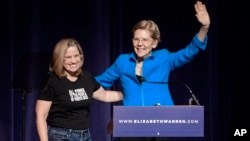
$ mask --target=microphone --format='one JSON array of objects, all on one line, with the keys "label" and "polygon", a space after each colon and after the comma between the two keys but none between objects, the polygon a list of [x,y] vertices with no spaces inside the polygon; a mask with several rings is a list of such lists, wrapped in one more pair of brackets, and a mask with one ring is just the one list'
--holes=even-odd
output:
[{"label": "microphone", "polygon": [[192,104],[193,99],[197,105],[200,106],[199,102],[195,95],[187,84],[183,83],[179,83],[186,87],[191,95],[191,98],[189,100],[189,105],[193,105]]},{"label": "microphone", "polygon": [[192,91],[188,85],[182,82],[162,82],[150,81],[146,81],[146,79],[142,76],[137,76],[138,79],[140,83],[144,82],[149,83],[166,84],[171,84],[184,86],[188,91],[191,95],[191,98],[189,100],[189,105],[192,105],[192,101],[195,101],[196,105],[200,106],[199,102],[195,95]]},{"label": "microphone", "polygon": [[139,75],[136,75],[138,80],[140,83],[141,85],[141,83],[146,81],[144,77]]}]

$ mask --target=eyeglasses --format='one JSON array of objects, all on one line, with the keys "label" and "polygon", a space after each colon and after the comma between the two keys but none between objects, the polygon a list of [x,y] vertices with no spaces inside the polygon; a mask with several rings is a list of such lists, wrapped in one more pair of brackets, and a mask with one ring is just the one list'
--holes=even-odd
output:
[{"label": "eyeglasses", "polygon": [[152,41],[154,40],[150,39],[147,39],[143,38],[145,39],[134,38],[132,39],[133,43],[140,43],[141,42],[143,44],[147,44]]},{"label": "eyeglasses", "polygon": [[79,54],[71,56],[65,56],[64,59],[65,60],[67,61],[73,59],[71,58],[78,59],[82,56]]}]

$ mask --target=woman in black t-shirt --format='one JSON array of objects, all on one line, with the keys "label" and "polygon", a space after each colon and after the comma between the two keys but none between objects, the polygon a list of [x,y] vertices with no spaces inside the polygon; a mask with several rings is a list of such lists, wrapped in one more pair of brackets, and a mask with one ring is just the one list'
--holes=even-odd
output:
[{"label": "woman in black t-shirt", "polygon": [[90,110],[90,106],[93,98],[100,101],[109,102],[114,102],[121,101],[123,97],[121,92],[117,91],[113,91],[105,90],[100,86],[90,72],[82,69],[84,61],[84,57],[82,49],[79,43],[75,39],[71,38],[59,40],[54,49],[52,59],[49,68],[50,73],[48,79],[43,87],[39,92],[36,105],[36,123],[40,141],[61,141],[66,139],[69,141],[77,141],[81,140],[86,141],[91,141],[89,129],[88,115]]}]

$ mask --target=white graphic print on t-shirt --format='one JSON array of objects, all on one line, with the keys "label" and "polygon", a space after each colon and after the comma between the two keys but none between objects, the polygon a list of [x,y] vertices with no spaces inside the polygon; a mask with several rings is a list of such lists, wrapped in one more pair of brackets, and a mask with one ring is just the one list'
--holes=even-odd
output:
[{"label": "white graphic print on t-shirt", "polygon": [[86,93],[84,88],[79,88],[81,89],[69,90],[69,94],[72,102],[77,101],[85,100],[89,98],[88,97],[87,93]]}]

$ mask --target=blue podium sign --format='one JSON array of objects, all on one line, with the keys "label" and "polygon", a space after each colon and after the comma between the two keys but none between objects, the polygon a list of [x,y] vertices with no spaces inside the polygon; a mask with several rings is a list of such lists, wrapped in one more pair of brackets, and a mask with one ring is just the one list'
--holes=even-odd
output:
[{"label": "blue podium sign", "polygon": [[113,136],[116,137],[204,137],[204,106],[114,106],[113,109]]}]

